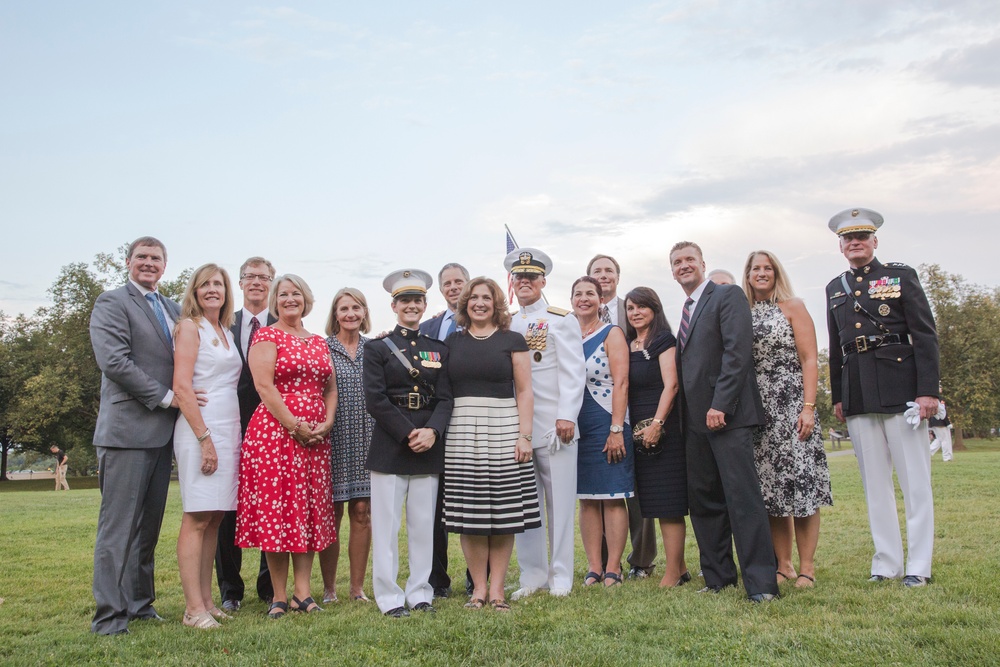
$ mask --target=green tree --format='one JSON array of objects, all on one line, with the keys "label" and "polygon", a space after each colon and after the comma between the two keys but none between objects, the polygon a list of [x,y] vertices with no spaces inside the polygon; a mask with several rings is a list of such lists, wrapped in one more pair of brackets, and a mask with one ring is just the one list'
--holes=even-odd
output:
[{"label": "green tree", "polygon": [[982,437],[990,436],[990,429],[1000,423],[1000,365],[996,362],[1000,355],[1000,290],[968,283],[959,275],[945,272],[937,264],[920,266],[923,284],[934,313],[939,337],[942,393],[947,405],[949,416],[954,425],[956,449],[964,449],[963,430]]}]

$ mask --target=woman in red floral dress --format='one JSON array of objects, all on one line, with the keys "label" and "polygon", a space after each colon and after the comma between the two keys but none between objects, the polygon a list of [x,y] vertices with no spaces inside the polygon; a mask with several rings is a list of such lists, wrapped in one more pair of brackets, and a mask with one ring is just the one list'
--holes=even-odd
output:
[{"label": "woman in red floral dress", "polygon": [[278,277],[270,296],[270,311],[279,319],[274,325],[259,329],[250,345],[249,364],[262,401],[248,425],[241,451],[236,542],[241,548],[259,547],[266,555],[275,594],[268,615],[278,619],[288,611],[287,588],[289,553],[294,569],[294,591],[290,610],[308,612],[322,610],[310,596],[309,585],[314,553],[323,550],[336,539],[332,500],[331,456],[329,434],[336,412],[337,392],[331,359],[325,338],[305,331],[301,319],[310,312],[314,300],[309,288],[300,277],[290,274]]}]

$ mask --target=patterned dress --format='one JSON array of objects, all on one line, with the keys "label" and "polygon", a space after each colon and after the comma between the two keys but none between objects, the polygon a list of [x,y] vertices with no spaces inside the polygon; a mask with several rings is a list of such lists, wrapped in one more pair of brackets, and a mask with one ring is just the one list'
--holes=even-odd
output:
[{"label": "patterned dress", "polygon": [[[333,513],[330,448],[329,440],[307,448],[294,440],[288,430],[279,423],[262,402],[255,411],[247,428],[241,452],[238,499],[236,544],[242,548],[257,547],[266,552],[310,552],[323,550],[336,539]],[[325,419],[324,390],[333,371],[328,346],[320,335],[302,339],[273,327],[263,327],[255,334],[251,346],[263,341],[276,343],[277,350],[273,382],[292,414],[312,424]]]},{"label": "patterned dress", "polygon": [[356,498],[369,498],[371,494],[370,487],[370,473],[365,466],[372,435],[374,421],[367,411],[364,397],[363,370],[364,348],[369,339],[361,337],[358,343],[356,354],[353,358],[336,336],[330,336],[327,341],[336,375],[338,395],[337,411],[331,434],[331,443],[333,463],[333,502],[344,502]]},{"label": "patterned dress", "polygon": [[752,308],[754,338],[753,353],[756,373],[765,413],[765,424],[755,430],[754,440],[755,458],[765,506],[770,516],[808,517],[818,511],[819,507],[832,505],[829,471],[823,444],[821,428],[818,419],[809,438],[803,442],[798,439],[796,424],[804,405],[803,375],[791,325],[777,304],[757,301]]},{"label": "patterned dress", "polygon": [[631,498],[634,493],[634,450],[629,416],[626,411],[623,436],[626,453],[622,460],[614,463],[608,463],[606,454],[603,450],[606,445],[612,423],[612,394],[614,386],[605,342],[614,325],[608,324],[583,340],[583,348],[586,361],[586,388],[578,422],[580,434],[578,445],[577,498],[602,500]]}]

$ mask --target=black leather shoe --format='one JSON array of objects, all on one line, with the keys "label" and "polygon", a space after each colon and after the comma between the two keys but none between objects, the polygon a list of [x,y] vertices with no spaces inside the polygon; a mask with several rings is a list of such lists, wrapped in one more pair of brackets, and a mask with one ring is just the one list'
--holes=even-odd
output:
[{"label": "black leather shoe", "polygon": [[931,577],[927,577],[915,575],[906,575],[902,581],[903,585],[908,588],[919,587],[925,586],[931,582]]},{"label": "black leather shoe", "polygon": [[222,606],[223,611],[230,612],[235,612],[239,610],[241,606],[241,601],[233,599],[228,599],[223,601]]},{"label": "black leather shoe", "polygon": [[149,614],[142,616],[138,616],[133,618],[132,620],[143,621],[149,621],[166,622],[166,619],[162,617],[154,610]]},{"label": "black leather shoe", "polygon": [[626,578],[631,579],[644,579],[649,577],[653,569],[653,566],[648,567],[650,568],[631,567]]},{"label": "black leather shoe", "polygon": [[878,583],[888,581],[890,580],[890,578],[882,575],[872,575],[867,581],[870,583]]},{"label": "black leather shoe", "polygon": [[384,617],[385,616],[393,618],[397,618],[409,617],[410,615],[409,611],[404,607],[398,607],[388,611],[384,613]]},{"label": "black leather shoe", "polygon": [[719,594],[723,588],[719,586],[705,586],[697,592],[700,593],[704,593]]},{"label": "black leather shoe", "polygon": [[411,608],[415,611],[429,613],[436,613],[436,609],[429,603],[425,602],[420,602]]},{"label": "black leather shoe", "polygon": [[758,593],[757,594],[749,595],[748,600],[753,603],[758,604],[765,602],[769,602],[780,598],[780,594]]},{"label": "black leather shoe", "polygon": [[435,587],[433,590],[433,597],[445,599],[450,597],[452,591],[451,587]]}]

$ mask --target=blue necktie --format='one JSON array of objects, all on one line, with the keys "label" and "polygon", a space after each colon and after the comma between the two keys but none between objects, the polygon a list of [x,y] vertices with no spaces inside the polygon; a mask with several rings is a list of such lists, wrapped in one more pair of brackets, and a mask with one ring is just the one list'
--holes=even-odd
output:
[{"label": "blue necktie", "polygon": [[455,322],[453,314],[451,317],[446,316],[445,321],[446,323],[444,329],[441,333],[440,339],[443,340],[447,338],[447,336],[455,330]]},{"label": "blue necktie", "polygon": [[171,332],[161,305],[154,293],[148,293],[144,296],[149,303],[160,325],[167,338],[168,342],[172,344],[172,339]]}]

